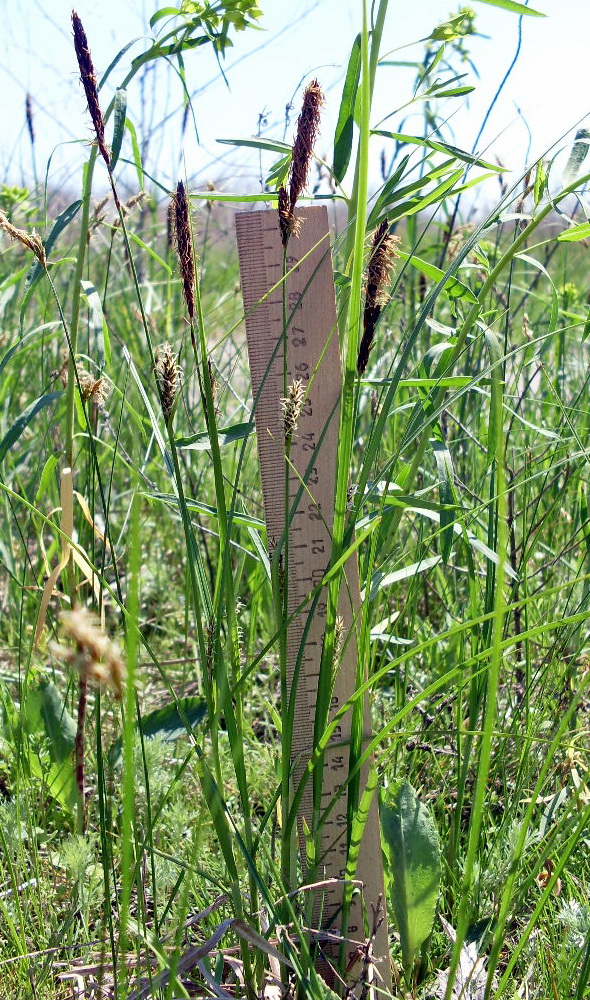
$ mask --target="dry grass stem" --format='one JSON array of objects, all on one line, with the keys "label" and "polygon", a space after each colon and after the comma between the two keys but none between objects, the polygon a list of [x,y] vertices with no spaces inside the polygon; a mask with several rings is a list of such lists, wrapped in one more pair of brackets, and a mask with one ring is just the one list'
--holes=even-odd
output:
[{"label": "dry grass stem", "polygon": [[81,79],[85,92],[88,107],[100,152],[108,168],[110,163],[105,140],[105,126],[98,98],[98,91],[94,69],[86,35],[81,21],[76,12],[72,10],[72,22],[75,48]]},{"label": "dry grass stem", "polygon": [[397,248],[399,244],[399,238],[389,233],[387,219],[385,219],[376,230],[373,237],[373,243],[368,263],[365,302],[363,318],[363,333],[357,359],[357,373],[362,376],[366,369],[375,334],[376,325],[383,307],[388,302],[387,286],[389,282],[393,262],[397,255]]}]

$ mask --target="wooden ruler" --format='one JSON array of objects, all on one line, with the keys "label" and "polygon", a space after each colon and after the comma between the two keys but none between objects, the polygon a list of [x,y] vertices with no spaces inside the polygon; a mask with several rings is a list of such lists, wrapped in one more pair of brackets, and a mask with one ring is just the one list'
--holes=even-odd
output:
[{"label": "wooden ruler", "polygon": [[[324,207],[311,207],[297,213],[302,222],[300,236],[289,241],[286,261],[288,277],[283,283],[283,253],[276,211],[257,211],[236,216],[238,249],[268,539],[279,543],[288,521],[288,609],[291,617],[324,577],[331,557],[339,415],[342,380],[327,211]],[[321,860],[316,877],[338,879],[315,894],[313,910],[315,923],[362,942],[366,936],[360,899],[354,899],[346,928],[341,926],[341,911],[347,849],[347,793],[337,794],[347,778],[350,712],[343,717],[323,758],[322,810],[339,798],[321,828]],[[295,788],[312,753],[316,698],[326,614],[325,592],[321,593],[310,621],[310,604],[292,620],[288,630],[288,665],[290,682],[299,666],[292,753]],[[357,557],[348,560],[339,602],[345,645],[332,694],[330,714],[334,714],[354,692],[357,667],[355,630],[359,617],[360,600]],[[360,849],[356,877],[364,883],[363,895],[370,927],[372,920],[372,906],[385,901],[377,801],[374,796]],[[286,479],[284,427],[281,401],[285,395],[284,358],[285,343],[287,347],[287,385],[300,379],[308,392],[290,448],[289,512],[285,511]],[[377,935],[374,950],[383,987],[390,987],[387,922],[385,917]],[[308,780],[298,816],[312,826],[313,789]],[[369,739],[371,730],[368,700],[364,706],[364,732]],[[284,295],[286,291],[287,337],[284,333]],[[330,979],[329,965],[319,963],[323,975]],[[361,791],[368,775],[366,767],[361,779]],[[325,949],[333,957],[338,948]]]}]

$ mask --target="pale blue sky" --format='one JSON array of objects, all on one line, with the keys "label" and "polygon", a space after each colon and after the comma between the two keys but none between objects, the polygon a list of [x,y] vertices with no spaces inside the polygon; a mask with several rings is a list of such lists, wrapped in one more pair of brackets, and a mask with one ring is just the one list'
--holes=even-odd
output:
[{"label": "pale blue sky", "polygon": [[[191,92],[197,91],[194,105],[202,146],[198,146],[190,134],[180,146],[180,87],[160,72],[155,81],[155,125],[165,112],[174,113],[165,132],[157,128],[150,148],[159,179],[166,185],[174,183],[183,154],[188,174],[230,186],[235,164],[244,158],[215,143],[216,138],[250,136],[256,132],[259,115],[266,114],[268,135],[283,139],[284,105],[294,99],[296,117],[300,99],[299,84],[316,74],[328,96],[318,151],[329,159],[343,71],[352,42],[360,26],[362,0],[258,0],[265,14],[259,25],[266,30],[238,35],[225,63],[231,90],[222,81],[208,47],[186,55],[187,80]],[[3,98],[0,137],[0,179],[18,182],[31,174],[31,153],[24,131],[24,101],[27,90],[32,93],[37,139],[37,170],[42,177],[52,151],[52,183],[78,188],[77,165],[85,150],[71,141],[89,139],[90,127],[71,42],[69,0],[0,0],[3,30],[0,46],[0,92]],[[547,18],[523,18],[521,56],[478,146],[488,157],[497,153],[507,165],[520,173],[531,134],[530,158],[539,155],[590,111],[590,92],[587,69],[590,34],[590,3],[586,0],[533,0],[532,5],[546,13]],[[472,2],[479,32],[490,37],[470,40],[470,51],[480,76],[479,83],[468,66],[469,80],[477,85],[475,95],[447,103],[457,144],[470,149],[492,97],[516,51],[518,17],[482,3]],[[132,38],[146,34],[149,15],[165,0],[77,0],[76,8],[84,24],[99,77],[118,50]],[[417,0],[404,4],[391,0],[385,36],[387,50],[425,36],[459,6],[449,0]],[[403,105],[410,95],[412,72],[386,67],[379,71],[374,122]],[[129,91],[129,114],[139,126],[141,98],[137,83]],[[420,56],[422,45],[398,54],[398,59]],[[129,64],[126,57],[111,79],[116,84]],[[153,102],[149,81],[144,98],[149,111]],[[401,116],[395,114],[384,127],[397,128]],[[256,166],[251,164],[250,183],[256,186]],[[139,44],[128,55],[141,52]],[[376,141],[375,163],[380,152]]]}]

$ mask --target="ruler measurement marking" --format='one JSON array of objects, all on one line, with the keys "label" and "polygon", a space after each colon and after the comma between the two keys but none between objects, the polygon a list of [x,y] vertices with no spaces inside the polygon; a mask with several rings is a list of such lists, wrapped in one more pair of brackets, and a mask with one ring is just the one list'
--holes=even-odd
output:
[{"label": "ruler measurement marking", "polygon": [[[288,246],[286,292],[288,326],[286,335],[288,382],[300,378],[306,389],[304,408],[291,444],[289,482],[289,552],[307,550],[306,559],[289,559],[289,614],[305,604],[288,628],[287,655],[292,677],[297,662],[302,666],[297,689],[292,753],[296,783],[302,775],[313,748],[313,725],[326,610],[326,600],[305,600],[324,578],[331,551],[341,375],[332,267],[328,244],[327,212],[324,208],[305,208],[301,237]],[[278,541],[285,529],[285,462],[280,399],[284,396],[283,287],[273,288],[284,263],[275,210],[236,215],[241,278],[244,302],[267,533]],[[341,719],[324,753],[321,803],[324,810],[340,792],[340,797],[322,825],[321,854],[326,876],[343,877],[342,858],[346,858],[347,794],[339,775],[346,777],[351,722],[349,713]],[[367,907],[383,892],[378,815],[373,801],[360,850],[357,877],[364,881]],[[356,645],[353,640],[346,645],[330,705],[331,716],[354,691],[356,672]],[[356,556],[346,566],[347,585],[342,588],[338,611],[344,617],[346,633],[353,627],[361,604]],[[314,921],[333,917],[341,907],[342,885],[332,885],[314,896]],[[313,782],[307,781],[299,814],[311,821],[313,805]],[[348,932],[364,937],[359,903],[352,903]],[[385,920],[375,942],[375,955],[386,957],[388,949],[387,928]],[[390,985],[388,961],[378,966],[386,988]],[[370,732],[369,706],[365,699],[365,732]]]}]

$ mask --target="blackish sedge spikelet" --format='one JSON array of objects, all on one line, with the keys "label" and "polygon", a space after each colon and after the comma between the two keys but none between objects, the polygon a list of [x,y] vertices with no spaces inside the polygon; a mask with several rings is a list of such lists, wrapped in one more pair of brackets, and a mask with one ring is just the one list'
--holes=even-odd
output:
[{"label": "blackish sedge spikelet", "polygon": [[34,145],[35,141],[35,136],[33,123],[32,104],[32,99],[30,93],[27,92],[25,106],[27,127],[29,134],[31,143]]},{"label": "blackish sedge spikelet", "polygon": [[375,333],[376,325],[383,307],[387,301],[386,287],[388,283],[399,240],[396,236],[389,233],[387,219],[385,219],[376,230],[373,237],[373,243],[368,265],[365,304],[363,318],[363,334],[357,358],[357,373],[362,376],[366,368]]},{"label": "blackish sedge spikelet", "polygon": [[313,80],[305,90],[302,108],[297,124],[297,129],[292,152],[288,194],[285,188],[280,187],[278,203],[280,232],[283,246],[287,245],[288,240],[291,235],[297,236],[300,228],[300,220],[296,219],[294,212],[297,200],[306,187],[314,144],[318,135],[321,109],[324,102],[324,97],[317,80]]},{"label": "blackish sedge spikelet", "polygon": [[88,109],[92,120],[99,150],[108,168],[109,168],[109,156],[105,141],[105,125],[99,103],[96,78],[85,32],[81,21],[76,12],[72,10],[72,22],[75,50],[79,67],[81,80],[85,91]]},{"label": "blackish sedge spikelet", "polygon": [[174,200],[175,211],[174,226],[177,250],[183,284],[183,293],[191,322],[193,322],[195,313],[195,294],[194,285],[195,279],[192,240],[191,233],[188,200],[183,182],[181,180],[177,186],[176,194]]}]

